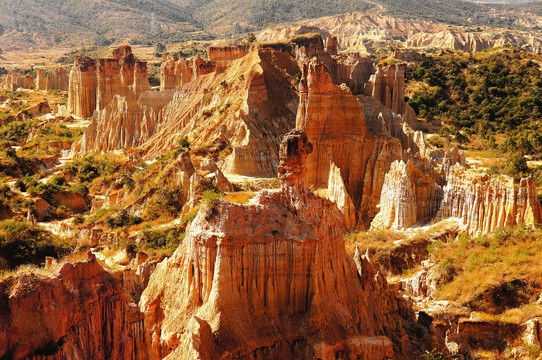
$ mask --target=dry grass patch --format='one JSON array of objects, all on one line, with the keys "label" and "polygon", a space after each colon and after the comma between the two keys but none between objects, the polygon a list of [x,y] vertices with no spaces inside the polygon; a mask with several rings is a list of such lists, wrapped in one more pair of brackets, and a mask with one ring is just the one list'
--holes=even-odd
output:
[{"label": "dry grass patch", "polygon": [[227,193],[224,195],[224,199],[234,203],[240,204],[244,204],[246,203],[256,195],[256,192],[250,191],[243,191],[239,192],[233,192]]},{"label": "dry grass patch", "polygon": [[360,250],[373,249],[380,251],[389,251],[397,247],[396,241],[405,239],[406,237],[403,233],[391,230],[371,230],[367,232],[352,233],[345,236],[345,244],[347,252],[350,256],[353,256],[357,246]]},{"label": "dry grass patch", "polygon": [[540,308],[524,305],[536,301],[542,290],[542,229],[526,229],[518,227],[501,229],[492,234],[473,237],[463,234],[453,241],[437,243],[430,248],[432,261],[437,265],[435,269],[440,276],[440,285],[436,294],[437,300],[448,300],[460,304],[469,306],[475,310],[494,314],[502,314],[504,321],[513,322],[540,315]]}]

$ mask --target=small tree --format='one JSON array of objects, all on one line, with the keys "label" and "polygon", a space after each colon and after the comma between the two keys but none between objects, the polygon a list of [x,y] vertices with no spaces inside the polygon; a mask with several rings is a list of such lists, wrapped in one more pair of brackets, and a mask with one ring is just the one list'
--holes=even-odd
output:
[{"label": "small tree", "polygon": [[256,37],[254,33],[249,33],[246,38],[246,40],[248,43],[252,43],[256,41]]},{"label": "small tree", "polygon": [[160,54],[166,51],[166,47],[163,43],[159,42],[154,46],[155,53]]},{"label": "small tree", "polygon": [[529,169],[526,160],[524,156],[521,152],[514,152],[509,155],[507,161],[507,165],[505,170],[507,174],[517,179],[527,175],[529,173]]}]

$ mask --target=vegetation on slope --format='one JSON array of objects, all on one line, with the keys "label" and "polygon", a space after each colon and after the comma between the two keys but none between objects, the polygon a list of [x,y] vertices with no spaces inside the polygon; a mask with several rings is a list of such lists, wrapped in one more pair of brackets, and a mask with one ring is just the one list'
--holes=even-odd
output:
[{"label": "vegetation on slope", "polygon": [[96,45],[106,46],[116,41],[130,41],[134,43],[146,43],[151,44],[157,41],[174,41],[187,40],[194,36],[201,38],[210,36],[201,33],[201,28],[193,21],[188,11],[166,0],[159,1],[145,0],[113,0],[84,2],[73,0],[64,1],[56,0],[41,1],[25,0],[1,0],[0,7],[4,15],[1,25],[0,37],[5,48],[31,46],[43,47],[60,44],[69,46]]},{"label": "vegetation on slope", "polygon": [[106,46],[114,42],[128,41],[132,43],[153,45],[159,42],[176,42],[193,39],[203,40],[219,36],[237,35],[281,23],[358,11],[377,10],[395,16],[421,19],[460,25],[515,27],[515,15],[494,16],[492,12],[495,7],[502,9],[503,5],[487,5],[458,0],[437,1],[425,0],[320,0],[316,1],[286,0],[275,1],[269,0],[155,0],[109,0],[96,2],[62,1],[0,0],[0,7],[6,15],[0,24],[0,38],[7,48],[31,45],[41,47],[55,45],[93,45]]},{"label": "vegetation on slope", "polygon": [[47,231],[37,226],[33,226],[30,222],[19,219],[13,219],[0,222],[0,262],[3,263],[2,270],[10,270],[15,268],[20,265],[29,264],[39,265],[43,264],[46,256],[58,258],[71,252],[73,248],[73,244],[63,239],[54,236]]},{"label": "vegetation on slope", "polygon": [[[528,155],[536,159],[542,152],[542,127],[540,113],[542,106],[542,56],[529,53],[520,49],[490,49],[477,53],[468,53],[447,51],[428,56],[422,61],[408,67],[406,72],[408,101],[421,118],[431,120],[435,118],[450,124],[441,129],[440,136],[446,138],[452,138],[461,144],[469,144],[469,139],[475,141],[468,146],[483,150],[499,150],[508,161],[504,164],[495,164],[494,172],[503,172],[516,177],[528,175],[531,171],[527,166],[524,156]],[[433,143],[439,145],[439,138],[433,138]]]},{"label": "vegetation on slope", "polygon": [[506,227],[495,231],[493,234],[474,237],[463,234],[453,241],[444,242],[438,241],[429,246],[432,261],[436,264],[435,271],[440,274],[436,299],[448,300],[476,311],[497,315],[504,321],[518,323],[537,316],[542,316],[542,305],[535,304],[542,291],[542,265],[539,260],[542,256],[542,231],[538,229],[525,229],[521,227],[510,228]]}]

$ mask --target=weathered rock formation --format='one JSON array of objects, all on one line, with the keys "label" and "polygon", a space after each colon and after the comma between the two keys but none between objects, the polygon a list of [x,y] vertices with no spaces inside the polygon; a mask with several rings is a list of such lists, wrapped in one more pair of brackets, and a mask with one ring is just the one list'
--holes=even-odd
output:
[{"label": "weathered rock formation", "polygon": [[368,51],[368,45],[376,42],[389,43],[389,38],[393,37],[396,39],[406,39],[413,34],[420,32],[437,31],[443,30],[444,26],[427,21],[402,19],[387,15],[354,12],[308,20],[300,21],[300,25],[289,28],[280,28],[265,30],[256,35],[259,41],[275,41],[284,40],[299,34],[319,32],[326,37],[330,34],[336,38],[340,48],[360,51]]},{"label": "weathered rock formation", "polygon": [[[161,81],[160,90],[163,91],[180,88],[184,85],[194,80],[198,77],[215,71],[216,67],[216,61],[206,61],[198,56],[190,60],[176,56],[175,57],[165,54],[161,66]],[[226,53],[224,57],[220,57],[218,50],[223,48],[211,48],[209,50],[209,56],[212,54],[221,65],[235,59],[240,58],[242,54],[246,55],[245,51],[231,51],[231,59],[227,59]],[[229,49],[233,48],[225,48]]]},{"label": "weathered rock formation", "polygon": [[[143,93],[150,90],[146,62],[136,61],[129,45],[123,45],[113,51],[113,59],[100,59],[96,61],[89,58],[77,58],[70,74],[68,97],[68,110],[76,116],[85,117],[92,116],[95,110],[101,111],[109,105],[115,95],[126,97],[132,101],[137,101]],[[61,73],[57,77],[62,78]]]},{"label": "weathered rock formation", "polygon": [[150,91],[142,94],[136,102],[131,96],[114,95],[112,101],[103,109],[95,113],[90,124],[86,129],[81,140],[75,143],[73,149],[73,154],[85,154],[91,152],[99,153],[124,148],[136,147],[142,145],[154,132],[157,125],[163,117],[163,107],[173,99],[173,92],[154,92]]},{"label": "weathered rock formation", "polygon": [[131,49],[129,45],[123,45],[113,51],[113,59],[101,59],[97,61],[97,99],[96,108],[98,111],[103,109],[109,105],[115,94],[124,97],[128,97],[134,100],[138,100],[140,95],[144,92],[150,90],[150,86],[148,80],[147,66],[146,62],[136,61]]},{"label": "weathered rock formation", "polygon": [[367,226],[369,221],[375,216],[385,174],[394,160],[403,158],[400,140],[387,136],[374,134],[367,129],[361,103],[354,97],[346,86],[339,87],[334,85],[323,64],[311,60],[304,68],[300,88],[300,102],[297,117],[297,127],[305,130],[316,150],[307,159],[308,174],[306,180],[308,185],[317,188],[326,186],[330,175],[330,164],[334,163],[340,170],[347,191],[356,209],[356,220],[359,226]]},{"label": "weathered rock formation", "polygon": [[404,229],[421,222],[431,220],[437,213],[442,195],[442,189],[436,182],[434,178],[426,174],[420,170],[410,160],[406,163],[402,161],[395,161],[391,166],[390,170],[386,175],[380,199],[380,211],[373,220],[371,224],[371,228],[390,229]]},{"label": "weathered rock formation", "polygon": [[443,196],[438,215],[441,218],[451,217],[460,219],[470,234],[480,233],[488,233],[496,228],[521,224],[532,226],[542,221],[542,210],[536,192],[533,177],[521,179],[519,186],[515,186],[513,178],[502,175],[492,179],[489,175],[466,169],[457,163],[448,171],[447,182],[443,189]]},{"label": "weathered rock formation", "polygon": [[36,90],[46,90],[47,86],[47,77],[44,70],[38,69],[36,72],[36,79],[35,84]]},{"label": "weathered rock formation", "polygon": [[40,69],[37,70],[35,85],[36,90],[56,90],[67,91],[69,87],[69,78],[67,73],[64,68],[58,68],[46,75],[44,71]]},{"label": "weathered rock formation", "polygon": [[91,116],[96,108],[97,78],[96,71],[96,61],[88,57],[77,57],[70,73],[69,80],[68,103],[68,110],[76,116],[84,118]]},{"label": "weathered rock formation", "polygon": [[295,130],[286,135],[280,153],[279,175],[282,183],[282,190],[260,192],[247,206],[220,201],[201,210],[191,226],[183,243],[169,259],[159,264],[141,298],[140,309],[144,311],[149,343],[154,358],[182,359],[259,358],[304,359],[363,358],[367,359],[406,358],[411,355],[407,337],[401,325],[400,310],[411,319],[412,314],[388,287],[384,278],[375,271],[370,263],[358,256],[356,264],[345,252],[342,237],[342,216],[334,204],[310,193],[303,183],[304,161],[312,149],[304,132]]},{"label": "weathered rock formation", "polygon": [[23,76],[18,73],[8,73],[10,74],[3,75],[0,84],[0,90],[5,90],[14,91],[20,88],[33,89],[33,78],[29,76]]},{"label": "weathered rock formation", "polygon": [[451,149],[446,151],[443,158],[441,169],[441,174],[446,180],[452,168],[456,163],[466,168],[468,168],[466,161],[465,155],[463,151],[460,152],[458,147],[456,145]]},{"label": "weathered rock formation", "polygon": [[480,34],[464,32],[459,30],[451,29],[447,29],[440,32],[431,34],[425,33],[421,33],[415,34],[408,38],[406,42],[406,46],[416,48],[424,47],[441,48],[447,48],[455,50],[461,50],[475,52],[484,50],[493,46],[493,42],[487,37]]},{"label": "weathered rock formation", "polygon": [[298,100],[293,83],[293,76],[300,72],[296,62],[288,53],[272,49],[258,49],[239,59],[233,60],[222,70],[199,76],[177,91],[173,99],[164,109],[164,118],[154,134],[142,147],[150,158],[177,147],[180,139],[187,138],[194,147],[208,144],[218,138],[226,139],[232,148],[232,154],[218,163],[225,172],[251,176],[273,176],[278,163],[278,151],[281,137],[295,126],[295,116]]},{"label": "weathered rock formation", "polygon": [[[438,48],[471,51],[480,51],[486,48],[506,45],[523,46],[533,52],[540,52],[542,47],[538,35],[531,33],[525,33],[496,28],[474,32],[469,32],[464,29],[428,21],[402,19],[388,15],[353,12],[345,14],[300,21],[297,25],[290,27],[282,27],[261,31],[256,37],[261,41],[283,41],[296,36],[311,33],[320,33],[323,37],[334,36],[340,48],[367,53],[374,53],[376,49],[386,47],[390,45],[411,48]],[[399,60],[411,61],[410,57]],[[525,14],[525,19],[529,16]]]},{"label": "weathered rock formation", "polygon": [[131,328],[133,317],[130,313],[139,313],[130,310],[125,291],[117,280],[100,266],[93,255],[89,253],[89,258],[74,264],[64,263],[50,275],[46,276],[28,272],[6,277],[0,281],[0,357],[12,359],[41,359],[45,360],[62,359],[143,359],[139,354],[145,353],[143,340],[135,338]]},{"label": "weathered rock formation", "polygon": [[[359,53],[350,53],[346,56],[342,55],[332,57],[336,62],[329,62],[326,64],[328,67],[328,71],[332,77],[335,84],[339,85],[345,83],[354,95],[364,94],[368,85],[370,86],[369,81],[371,77],[375,72],[375,69],[371,58],[361,56]],[[332,54],[336,51],[330,51],[326,46],[326,54]],[[328,37],[328,43],[332,37]]]},{"label": "weathered rock formation", "polygon": [[405,107],[405,103],[404,99],[405,93],[404,74],[407,64],[401,63],[399,64],[391,64],[386,71],[384,71],[381,64],[379,64],[372,82],[372,96],[380,100],[382,104],[391,109],[395,114],[403,114]]}]

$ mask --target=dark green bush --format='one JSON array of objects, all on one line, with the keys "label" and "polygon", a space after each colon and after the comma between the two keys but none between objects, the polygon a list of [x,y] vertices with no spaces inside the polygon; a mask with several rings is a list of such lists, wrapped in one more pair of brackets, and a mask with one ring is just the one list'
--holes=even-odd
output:
[{"label": "dark green bush", "polygon": [[38,227],[34,226],[28,221],[17,219],[0,222],[0,256],[6,260],[11,269],[24,264],[33,264],[38,265],[43,264],[46,256],[58,258],[70,252],[73,248],[71,244],[66,242],[62,242],[46,231]]}]

